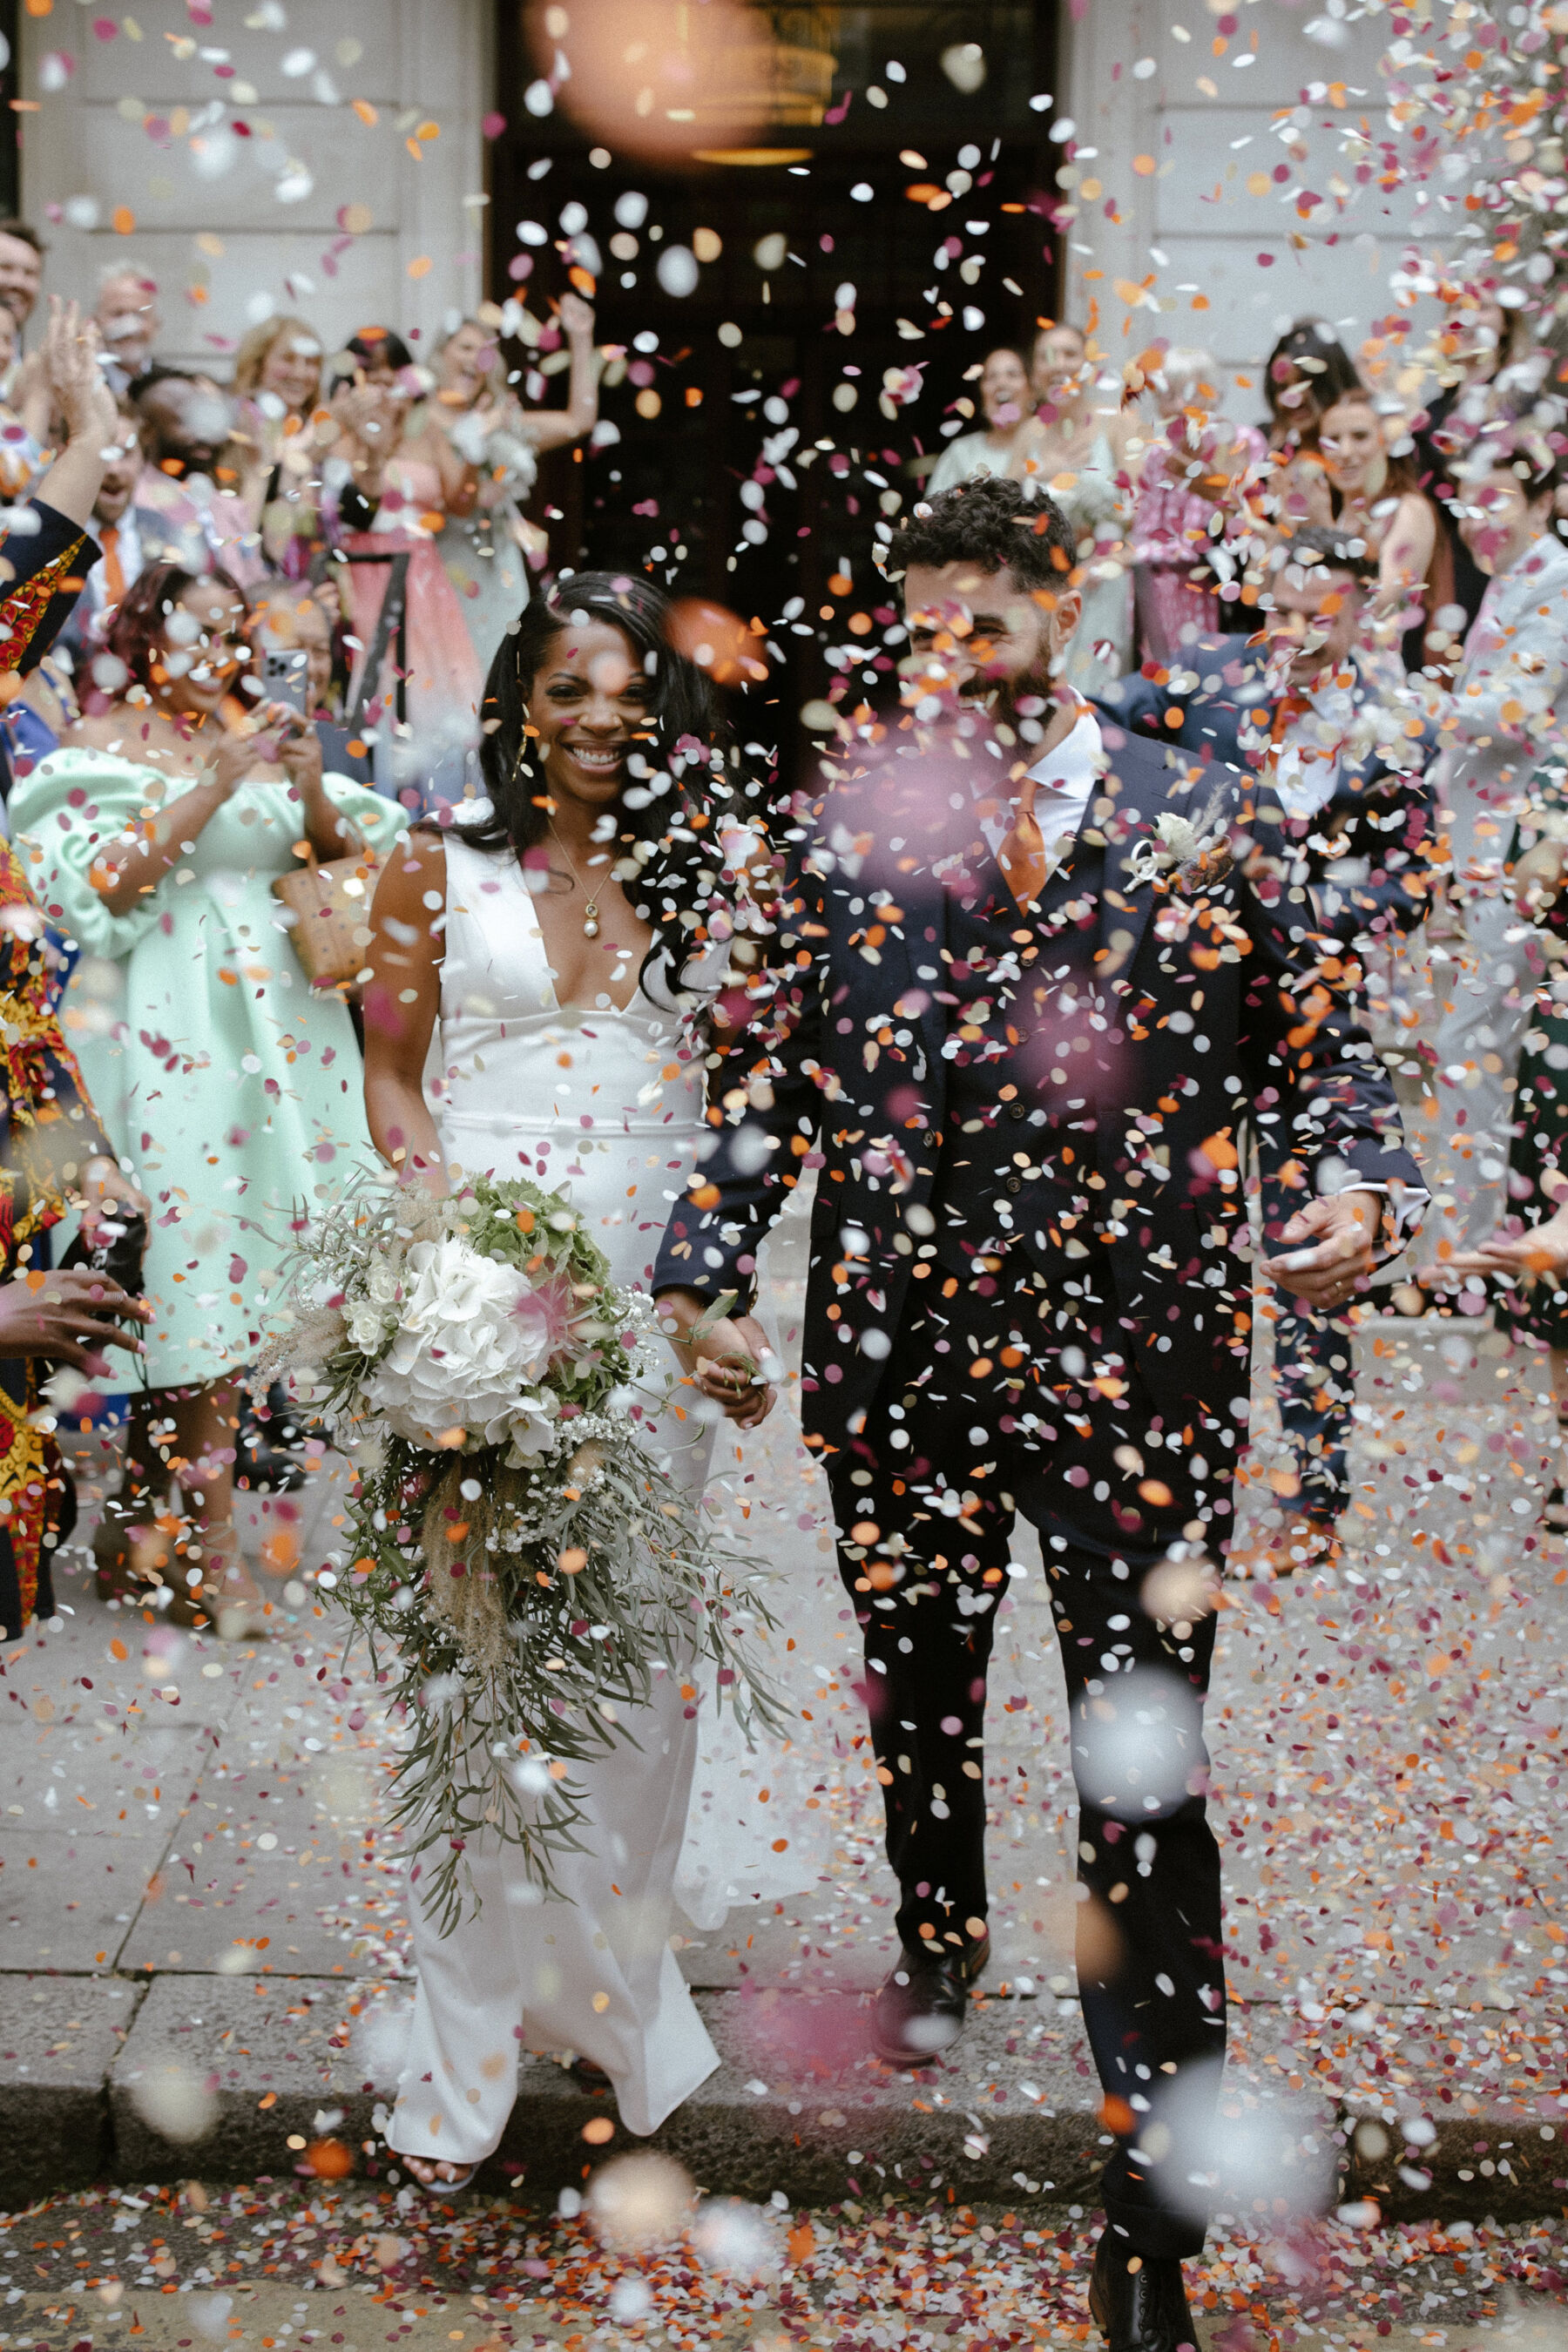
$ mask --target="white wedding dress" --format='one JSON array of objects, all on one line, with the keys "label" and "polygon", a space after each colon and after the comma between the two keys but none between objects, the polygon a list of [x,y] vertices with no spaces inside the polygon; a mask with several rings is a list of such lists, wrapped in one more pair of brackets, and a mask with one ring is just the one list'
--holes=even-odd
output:
[{"label": "white wedding dress", "polygon": [[[770,1741],[752,1754],[726,1715],[716,1717],[711,1668],[665,1675],[654,1701],[627,1721],[637,1738],[574,1775],[587,1794],[581,1852],[563,1855],[556,1874],[562,1895],[543,1900],[514,1848],[498,1840],[467,1849],[482,1907],[444,1939],[409,1891],[419,1985],[388,2143],[405,2152],[469,2164],[498,2146],[513,2102],[521,2051],[574,2052],[607,2070],[627,2129],[649,2134],[720,2063],[671,1948],[678,1908],[697,1926],[719,1925],[730,1899],[796,1893],[806,1877],[793,1844],[787,1872],[747,1812],[779,1751]],[[447,835],[447,919],[438,1030],[439,1077],[427,1083],[447,1160],[468,1175],[522,1176],[569,1194],[621,1285],[645,1286],[674,1200],[685,1192],[703,1118],[705,1072],[700,1053],[680,1060],[681,1017],[638,992],[623,1011],[605,994],[595,1008],[559,1006],[534,905],[515,856],[479,852]],[[715,1433],[688,1411],[693,1390],[675,1385],[673,1358],[648,1370],[637,1399],[645,1431],[689,1490],[704,1486]]]}]

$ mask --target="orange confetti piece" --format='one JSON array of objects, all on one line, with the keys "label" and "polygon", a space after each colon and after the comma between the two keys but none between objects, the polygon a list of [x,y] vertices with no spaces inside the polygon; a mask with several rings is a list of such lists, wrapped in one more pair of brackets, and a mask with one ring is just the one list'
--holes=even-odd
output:
[{"label": "orange confetti piece", "polygon": [[132,234],[136,226],[136,216],[129,207],[121,205],[116,207],[111,216],[111,226],[115,232],[123,236]]},{"label": "orange confetti piece", "polygon": [[428,275],[433,266],[432,257],[419,256],[412,259],[407,266],[407,275],[412,279],[418,280]]},{"label": "orange confetti piece", "polygon": [[351,101],[353,110],[367,127],[375,127],[379,120],[378,110],[369,102],[358,98]]}]

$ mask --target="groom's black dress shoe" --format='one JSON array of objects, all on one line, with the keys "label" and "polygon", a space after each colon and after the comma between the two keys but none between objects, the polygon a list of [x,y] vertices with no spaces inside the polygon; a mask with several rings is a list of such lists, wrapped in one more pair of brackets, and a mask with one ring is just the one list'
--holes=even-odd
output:
[{"label": "groom's black dress shoe", "polygon": [[1141,2257],[1108,2225],[1100,2242],[1089,2287],[1089,2309],[1111,2352],[1178,2352],[1183,2346],[1194,2352],[1197,2337],[1186,2299],[1181,2263],[1178,2259]]},{"label": "groom's black dress shoe", "polygon": [[893,2066],[921,2067],[958,2041],[966,2021],[970,1985],[979,1977],[991,1957],[988,1934],[962,1951],[937,1945],[902,1951],[899,1963],[881,1986],[872,2004],[872,2042],[877,2053]]}]

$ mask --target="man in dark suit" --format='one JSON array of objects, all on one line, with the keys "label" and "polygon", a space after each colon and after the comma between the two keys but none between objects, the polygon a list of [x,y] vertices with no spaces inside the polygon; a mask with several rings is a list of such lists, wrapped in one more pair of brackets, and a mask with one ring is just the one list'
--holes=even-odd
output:
[{"label": "man in dark suit", "polygon": [[[1099,706],[1106,716],[1157,740],[1258,772],[1260,800],[1289,858],[1283,876],[1296,944],[1316,936],[1326,984],[1358,989],[1380,942],[1399,938],[1424,920],[1438,824],[1426,770],[1436,734],[1420,698],[1367,662],[1367,601],[1378,583],[1377,561],[1363,541],[1334,525],[1299,530],[1273,582],[1272,612],[1258,635],[1204,638],[1183,649],[1180,666],[1124,677]],[[1281,1287],[1273,1299],[1275,1371],[1281,1420],[1298,1486],[1263,1517],[1256,1541],[1230,1555],[1231,1572],[1274,1577],[1337,1557],[1337,1525],[1349,1501],[1348,1457],[1353,1395],[1351,1309],[1316,1310]],[[1266,1234],[1276,1238],[1298,1204],[1304,1173],[1279,1117],[1262,1112],[1257,1123]]]},{"label": "man in dark suit", "polygon": [[830,1480],[845,1578],[861,1626],[903,1953],[874,2004],[876,2042],[891,2062],[918,2066],[962,2031],[970,1985],[987,1960],[983,1740],[986,1668],[1016,1511],[1039,1528],[1068,1688],[1079,1798],[1079,1982],[1114,2145],[1090,2302],[1116,2352],[1165,2352],[1194,2340],[1179,2265],[1204,2240],[1188,2175],[1206,2169],[1201,2121],[1223,2046],[1225,1995],[1218,1854],[1205,1816],[1200,1708],[1214,1638],[1198,1559],[1226,1540],[1232,1464],[1247,1410],[1249,1295],[1234,1139],[1247,1103],[1274,1104],[1321,1184],[1286,1230],[1281,1277],[1317,1301],[1348,1297],[1384,1245],[1399,1192],[1419,1190],[1391,1095],[1341,1003],[1308,982],[1286,939],[1279,880],[1248,839],[1247,780],[1128,736],[1109,758],[1089,707],[1052,685],[1079,613],[1072,530],[1051,502],[999,478],[968,484],[918,509],[893,541],[913,651],[904,721],[842,743],[822,800],[799,813],[775,956],[777,1025],[766,1084],[715,1144],[669,1223],[654,1279],[668,1324],[697,1339],[702,1387],[739,1412],[762,1334],[747,1318],[693,1333],[724,1293],[751,1297],[757,1246],[805,1157],[821,1155],[804,1333],[803,1421]]}]

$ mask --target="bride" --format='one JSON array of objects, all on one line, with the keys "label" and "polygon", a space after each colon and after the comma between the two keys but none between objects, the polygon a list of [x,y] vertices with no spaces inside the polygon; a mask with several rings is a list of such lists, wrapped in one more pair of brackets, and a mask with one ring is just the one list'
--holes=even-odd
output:
[{"label": "bride", "polygon": [[[760,845],[741,815],[707,679],[668,643],[666,599],[640,580],[582,573],[531,601],[493,661],[482,711],[488,809],[444,831],[422,824],[389,859],[375,897],[365,1003],[365,1097],[370,1132],[384,1160],[436,1192],[485,1172],[566,1191],[622,1286],[645,1286],[673,1201],[688,1187],[706,1118],[708,1015],[735,910],[735,884]],[[675,1670],[628,1727],[636,1738],[577,1775],[588,1796],[581,1844],[558,1865],[559,1897],[542,1899],[513,1845],[468,1846],[479,1909],[443,1938],[411,1885],[410,1906],[419,1979],[411,2037],[388,2138],[422,2183],[460,2185],[500,2142],[514,2097],[520,2049],[570,2050],[608,2075],[628,2130],[648,2134],[714,2070],[720,2061],[669,1947],[679,1869],[703,1726],[694,1686]],[[705,1484],[717,1406],[742,1428],[762,1420],[772,1392],[686,1358],[697,1384],[662,1378],[641,1390],[637,1409],[676,1479],[696,1492]]]}]

